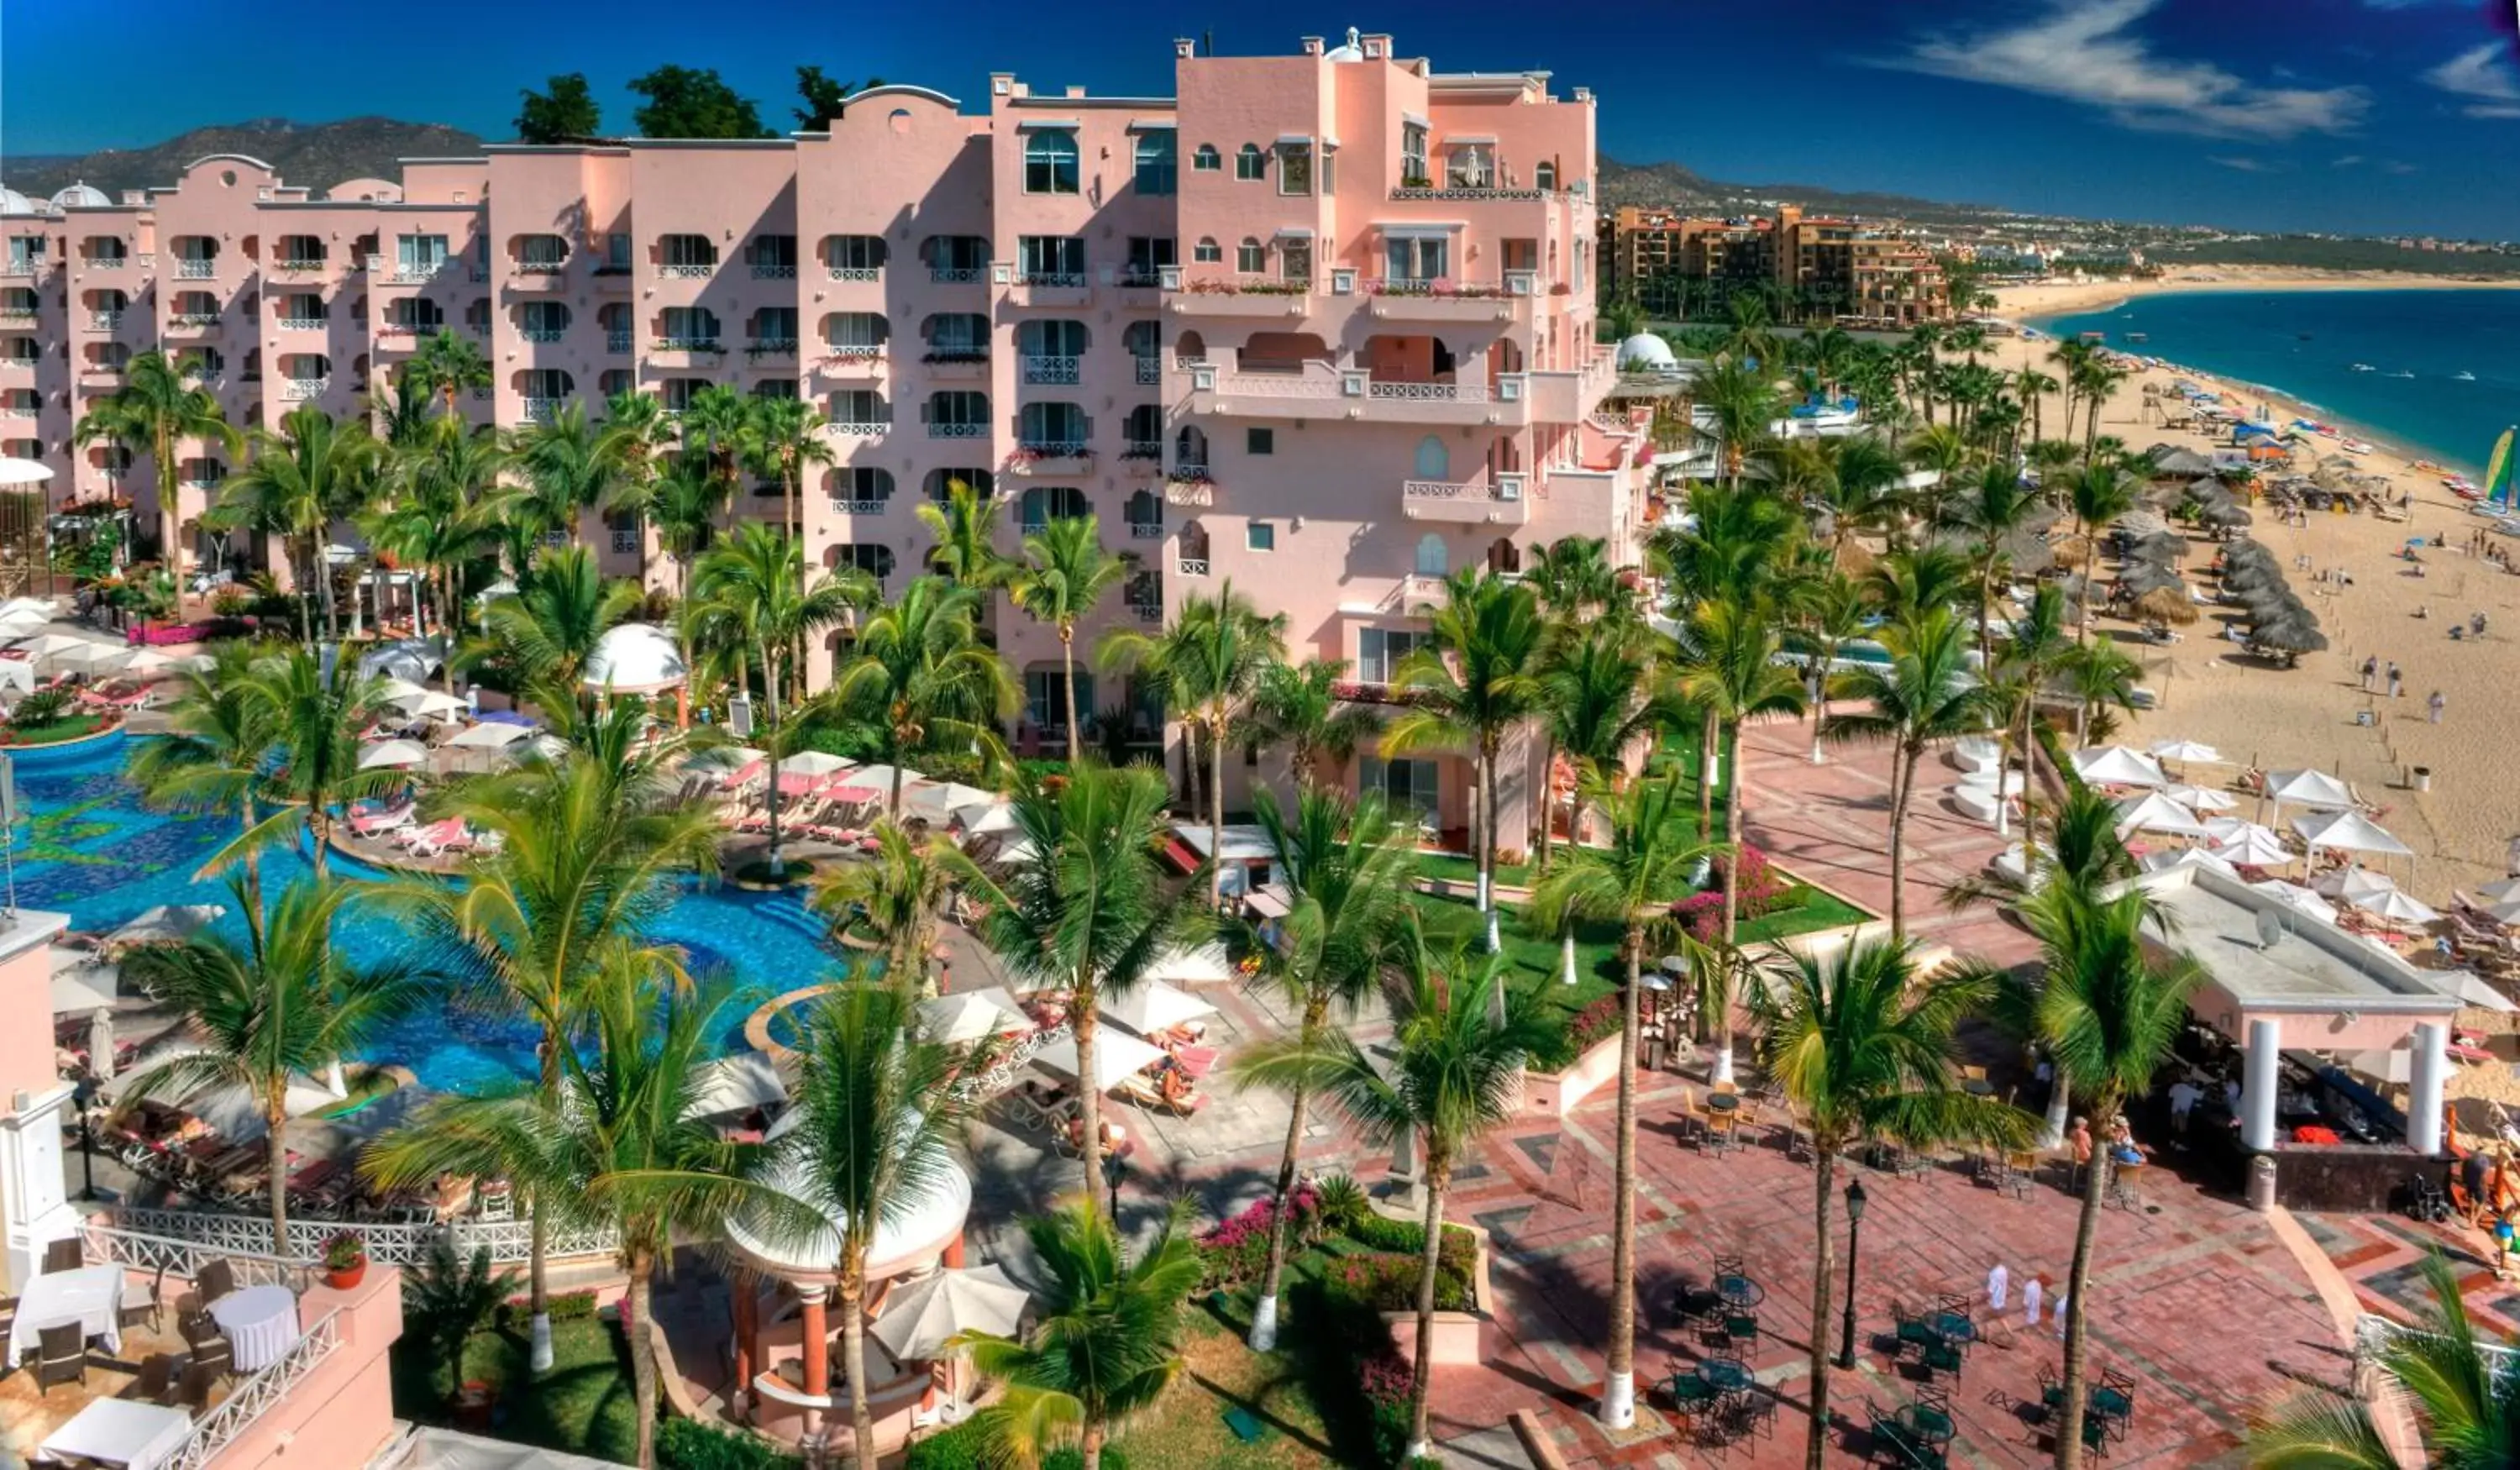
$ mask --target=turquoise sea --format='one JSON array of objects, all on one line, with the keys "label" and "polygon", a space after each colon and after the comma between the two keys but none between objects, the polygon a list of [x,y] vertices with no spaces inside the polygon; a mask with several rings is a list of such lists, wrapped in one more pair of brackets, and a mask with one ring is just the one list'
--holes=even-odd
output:
[{"label": "turquoise sea", "polygon": [[[2108,345],[2272,390],[2316,406],[2317,416],[2475,473],[2502,429],[2520,421],[2520,290],[2176,292],[2138,297],[2114,309],[2034,320],[2032,326],[2060,337],[2094,331],[2108,334]],[[2124,339],[2130,331],[2147,335],[2139,344]]]}]

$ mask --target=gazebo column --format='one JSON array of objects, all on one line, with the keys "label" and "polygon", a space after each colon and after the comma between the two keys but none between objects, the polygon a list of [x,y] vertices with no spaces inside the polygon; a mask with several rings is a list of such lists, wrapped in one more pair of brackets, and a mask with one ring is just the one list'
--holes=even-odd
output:
[{"label": "gazebo column", "polygon": [[738,1272],[731,1295],[735,1360],[734,1384],[730,1399],[739,1420],[748,1422],[750,1418],[751,1382],[758,1369],[759,1282],[747,1272]]},{"label": "gazebo column", "polygon": [[[828,1397],[831,1391],[828,1343],[827,1303],[829,1288],[819,1283],[798,1286],[803,1336],[803,1392],[810,1397]],[[819,1431],[823,1422],[823,1410],[810,1408],[807,1412],[808,1432]]]},{"label": "gazebo column", "polygon": [[945,1269],[959,1270],[964,1268],[966,1260],[966,1241],[963,1232],[958,1229],[941,1254],[941,1264]]},{"label": "gazebo column", "polygon": [[2439,1155],[2444,1145],[2444,1094],[2448,1069],[2448,1026],[2442,1022],[2428,1022],[2416,1024],[2409,1039],[2412,1049],[2407,1141],[2419,1156]]},{"label": "gazebo column", "polygon": [[2249,1020],[2244,1052],[2242,1142],[2255,1151],[2272,1151],[2276,1144],[2276,1111],[2281,1043],[2280,1023],[2273,1018]]}]

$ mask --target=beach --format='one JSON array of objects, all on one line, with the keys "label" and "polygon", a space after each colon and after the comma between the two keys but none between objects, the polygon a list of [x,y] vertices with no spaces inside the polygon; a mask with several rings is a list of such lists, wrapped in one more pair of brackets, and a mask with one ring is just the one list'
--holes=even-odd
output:
[{"label": "beach", "polygon": [[2316,271],[2255,266],[2181,266],[2152,278],[2128,280],[2073,280],[1996,288],[1996,316],[2015,321],[2095,309],[2144,295],[2201,291],[2434,290],[2520,289],[2520,278],[2505,276],[2462,276],[2453,272],[2410,273],[2349,271]]},{"label": "beach", "polygon": [[[2119,739],[2138,746],[2173,735],[2208,742],[2235,764],[2213,773],[2315,767],[2339,775],[2385,811],[2377,820],[2417,851],[2408,888],[2439,908],[2459,891],[2504,876],[2506,844],[2520,829],[2520,785],[2504,769],[2505,754],[2520,740],[2520,578],[2466,553],[2468,537],[2489,524],[2444,486],[2439,472],[2410,468],[2419,455],[2376,441],[2356,467],[2413,496],[2409,520],[2390,523],[2369,514],[2312,513],[2305,527],[2287,526],[2262,509],[2250,534],[2277,555],[2295,591],[2315,609],[2331,646],[2288,670],[2272,667],[2219,637],[2225,612],[2211,608],[2171,646],[2143,644],[2131,623],[2103,616],[2094,621],[2142,663],[2160,704],[2129,721]],[[2164,428],[2144,390],[2182,379],[2221,392],[2226,404],[2253,414],[2262,402],[2278,424],[2320,416],[2279,393],[2165,364],[2133,373],[2101,412],[2100,430],[2138,452],[2163,441],[2202,451],[2219,441],[2211,431]],[[2011,371],[2032,365],[2054,376],[2044,338],[1999,338],[1982,357]],[[2402,667],[2405,693],[2396,699],[2359,689],[2359,668],[2366,656]],[[2036,303],[2007,298],[2002,315],[2028,316],[2072,309],[2058,294],[2084,287],[2022,288]],[[2421,551],[2423,577],[2397,554],[2417,535],[2447,537],[2447,547]],[[2267,280],[2232,280],[2166,283],[2167,289],[2279,289]],[[2449,630],[2482,611],[2489,621],[2485,638],[2452,641]],[[2198,534],[2186,564],[2200,576],[2213,557],[2214,543]],[[2041,410],[2051,434],[2063,419],[2062,397],[2050,396]],[[2435,690],[2447,700],[2441,724],[2429,723],[2425,702]],[[2408,778],[2413,767],[2430,768],[2430,790],[2413,790]],[[2318,438],[2304,452],[2334,456],[2339,441]],[[2353,580],[2344,587],[2318,578],[2341,570]],[[2304,290],[2322,289],[2319,280],[2294,278]],[[2369,290],[2379,284],[2363,276],[2351,288]],[[2091,288],[2123,296],[2126,285]],[[2436,290],[2477,285],[2445,281]]]}]

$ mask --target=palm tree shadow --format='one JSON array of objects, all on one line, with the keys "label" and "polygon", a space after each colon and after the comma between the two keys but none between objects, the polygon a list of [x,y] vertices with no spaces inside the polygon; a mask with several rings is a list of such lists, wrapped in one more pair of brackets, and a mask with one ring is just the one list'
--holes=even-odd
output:
[{"label": "palm tree shadow", "polygon": [[1300,1387],[1300,1374],[1291,1370],[1272,1375],[1256,1385],[1249,1396],[1236,1393],[1222,1384],[1194,1371],[1188,1375],[1191,1381],[1224,1403],[1238,1406],[1296,1444],[1324,1456],[1334,1455],[1334,1449],[1327,1439],[1317,1437],[1266,1407],[1270,1397],[1280,1391],[1294,1391]]}]

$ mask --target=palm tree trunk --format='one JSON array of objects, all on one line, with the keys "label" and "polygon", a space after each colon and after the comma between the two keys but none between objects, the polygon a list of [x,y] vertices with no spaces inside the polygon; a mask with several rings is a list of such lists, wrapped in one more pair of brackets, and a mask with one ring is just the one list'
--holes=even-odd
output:
[{"label": "palm tree trunk", "polygon": [[1089,1210],[1097,1203],[1095,1185],[1101,1178],[1102,1139],[1100,1136],[1101,1092],[1094,1085],[1096,1076],[1095,1038],[1097,1028],[1096,1007],[1099,1002],[1093,985],[1080,981],[1071,992],[1070,1009],[1078,1065],[1079,1115],[1082,1132],[1080,1146],[1084,1177],[1084,1194]]},{"label": "palm tree trunk", "polygon": [[[1537,864],[1539,876],[1544,877],[1548,874],[1551,859],[1555,803],[1553,780],[1554,765],[1557,754],[1557,743],[1553,735],[1546,740],[1541,792]],[[1574,834],[1570,827],[1570,842]]]},{"label": "palm tree trunk", "polygon": [[1834,1272],[1831,1223],[1834,1151],[1816,1134],[1814,1139],[1815,1171],[1815,1235],[1812,1323],[1808,1347],[1809,1423],[1806,1451],[1806,1470],[1823,1470],[1829,1430],[1828,1392],[1829,1358],[1826,1343]]},{"label": "palm tree trunk", "polygon": [[1427,1453],[1431,1368],[1431,1340],[1443,1222],[1443,1205],[1449,1182],[1450,1160],[1437,1158],[1435,1148],[1427,1147],[1427,1194],[1424,1218],[1425,1242],[1422,1250],[1417,1308],[1418,1333],[1413,1365],[1412,1432],[1400,1462],[1413,1465]]},{"label": "palm tree trunk", "polygon": [[1698,782],[1699,818],[1698,832],[1702,835],[1712,826],[1712,806],[1719,748],[1719,729],[1717,715],[1710,709],[1703,715],[1700,736],[1700,774]]},{"label": "palm tree trunk", "polygon": [[1227,727],[1224,713],[1221,707],[1213,715],[1213,727],[1210,733],[1210,780],[1209,783],[1211,845],[1209,856],[1209,905],[1211,912],[1222,912],[1221,876],[1222,831],[1224,809],[1223,779]]},{"label": "palm tree trunk", "polygon": [[[2074,1253],[2066,1285],[2066,1325],[2062,1376],[2063,1403],[2059,1407],[2056,1438],[2057,1470],[2078,1470],[2082,1459],[2082,1424],[2085,1416],[2088,1345],[2085,1301],[2100,1214],[2105,1198],[2112,1160],[2107,1140],[2117,1110],[2104,1104],[2092,1109],[2091,1118],[2097,1143],[2087,1168]],[[2065,1083],[2059,1068],[2056,1085],[2060,1091]]]},{"label": "palm tree trunk", "polygon": [[1073,625],[1062,619],[1058,629],[1062,651],[1064,706],[1065,710],[1068,761],[1072,774],[1081,764],[1081,736],[1073,679]]},{"label": "palm tree trunk", "polygon": [[837,1284],[838,1309],[843,1327],[843,1370],[847,1378],[854,1454],[859,1470],[877,1470],[878,1459],[875,1449],[874,1421],[869,1400],[865,1345],[866,1327],[864,1305],[866,1247],[858,1231],[851,1231],[851,1242],[844,1247],[844,1260]]},{"label": "palm tree trunk", "polygon": [[780,692],[778,677],[766,639],[760,643],[770,737],[768,743],[767,835],[768,841],[767,867],[769,878],[775,883],[784,876],[780,821],[781,793],[779,789],[780,735]]},{"label": "palm tree trunk", "polygon": [[1501,844],[1497,774],[1498,752],[1491,747],[1484,757],[1482,779],[1486,826],[1483,856],[1485,870],[1486,953],[1494,954],[1500,951],[1498,906],[1496,893],[1498,857]]},{"label": "palm tree trunk", "polygon": [[1100,1470],[1105,1432],[1104,1426],[1099,1419],[1089,1418],[1081,1430],[1079,1446],[1081,1470]]},{"label": "palm tree trunk", "polygon": [[1621,998],[1613,1205],[1609,1341],[1606,1354],[1605,1382],[1598,1417],[1606,1429],[1622,1430],[1635,1423],[1634,1347],[1635,1331],[1635,1183],[1637,1134],[1637,1055],[1640,1021],[1642,928],[1631,918],[1626,936],[1627,975]]},{"label": "palm tree trunk", "polygon": [[[1287,1239],[1288,1203],[1294,1182],[1307,1113],[1308,1091],[1299,1080],[1290,1092],[1290,1119],[1275,1190],[1269,1245],[1261,1287],[1247,1343],[1254,1352],[1269,1352],[1275,1345],[1279,1303]],[[1300,1033],[1308,1047],[1318,1039],[1327,1010],[1327,999],[1317,996],[1307,1001]]]},{"label": "palm tree trunk", "polygon": [[635,1463],[642,1470],[652,1470],[655,1462],[653,1442],[658,1387],[657,1369],[651,1333],[653,1263],[646,1249],[629,1252],[627,1289],[623,1307],[621,1326],[631,1359],[636,1416]]},{"label": "palm tree trunk", "polygon": [[287,1147],[284,1135],[287,1120],[286,1103],[287,1077],[285,1073],[273,1083],[264,1108],[266,1125],[267,1162],[271,1218],[274,1229],[274,1254],[287,1258],[293,1254],[289,1250],[287,1227]]},{"label": "palm tree trunk", "polygon": [[[1721,858],[1724,869],[1724,895],[1721,935],[1724,948],[1728,953],[1734,949],[1738,914],[1742,804],[1736,799],[1728,800],[1725,826],[1725,850]],[[1732,733],[1734,745],[1737,750],[1738,731],[1736,726]],[[1729,1038],[1729,1023],[1725,1029]]]},{"label": "palm tree trunk", "polygon": [[[549,1224],[529,1194],[518,1201],[528,1211],[530,1221],[528,1281],[530,1370],[537,1373],[548,1371],[553,1363],[548,1286]],[[559,1047],[565,1043],[547,1026],[542,1037],[540,1090],[545,1099],[557,1099],[559,1092]]]},{"label": "palm tree trunk", "polygon": [[1905,939],[1905,869],[1904,830],[1921,748],[1921,744],[1911,744],[1901,755],[1900,779],[1893,793],[1888,838],[1890,846],[1890,869],[1892,881],[1891,906],[1892,939],[1896,942]]},{"label": "palm tree trunk", "polygon": [[2096,558],[2096,545],[2094,534],[2098,528],[2088,528],[2085,535],[2086,547],[2084,564],[2082,596],[2078,602],[2077,645],[2087,644],[2095,593],[2092,580]]}]

